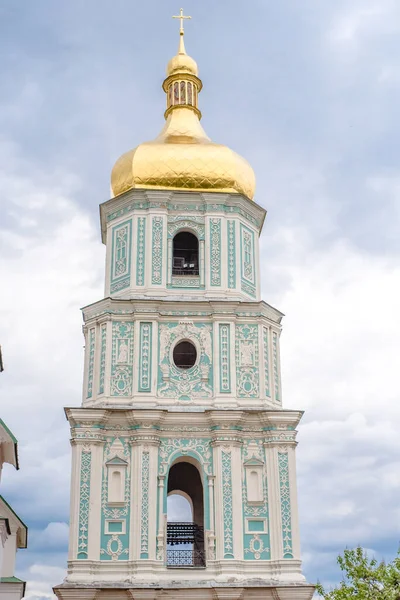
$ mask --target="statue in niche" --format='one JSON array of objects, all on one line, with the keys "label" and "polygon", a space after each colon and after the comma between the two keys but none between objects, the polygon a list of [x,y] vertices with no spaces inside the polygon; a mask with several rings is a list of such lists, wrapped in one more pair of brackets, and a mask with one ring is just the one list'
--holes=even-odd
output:
[{"label": "statue in niche", "polygon": [[253,343],[249,341],[243,341],[241,345],[241,354],[240,358],[241,362],[241,366],[253,366],[254,364],[254,350]]},{"label": "statue in niche", "polygon": [[127,363],[128,361],[128,346],[125,340],[122,340],[119,346],[119,349],[117,362],[120,363]]}]

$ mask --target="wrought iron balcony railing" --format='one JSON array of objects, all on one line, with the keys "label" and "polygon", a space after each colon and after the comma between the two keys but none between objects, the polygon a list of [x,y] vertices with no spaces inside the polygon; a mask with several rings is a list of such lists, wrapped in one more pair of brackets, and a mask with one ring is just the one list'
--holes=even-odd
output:
[{"label": "wrought iron balcony railing", "polygon": [[206,566],[205,557],[204,552],[199,550],[183,550],[167,549],[167,567],[179,567],[183,568],[188,567],[197,568],[201,568]]},{"label": "wrought iron balcony railing", "polygon": [[[184,568],[204,568],[206,565],[204,547],[204,529],[193,522],[167,522],[167,567]],[[181,549],[175,549],[174,546],[181,546]]]},{"label": "wrought iron balcony railing", "polygon": [[204,544],[204,529],[193,522],[167,522],[167,544],[172,545],[193,543],[196,544]]}]

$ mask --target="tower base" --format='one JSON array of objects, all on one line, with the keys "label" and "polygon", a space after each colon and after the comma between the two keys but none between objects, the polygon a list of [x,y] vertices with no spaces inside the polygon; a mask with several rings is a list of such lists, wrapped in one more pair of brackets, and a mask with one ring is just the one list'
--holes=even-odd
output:
[{"label": "tower base", "polygon": [[60,600],[154,600],[191,600],[311,600],[313,596],[315,587],[307,583],[282,584],[260,580],[253,580],[240,583],[220,584],[214,582],[204,583],[197,583],[190,581],[175,581],[170,584],[156,585],[139,587],[131,583],[88,585],[64,583],[54,588],[54,592]]}]

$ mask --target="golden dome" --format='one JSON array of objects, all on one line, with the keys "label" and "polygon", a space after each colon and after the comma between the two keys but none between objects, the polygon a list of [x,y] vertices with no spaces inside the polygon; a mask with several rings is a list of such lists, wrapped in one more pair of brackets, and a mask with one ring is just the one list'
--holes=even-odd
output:
[{"label": "golden dome", "polygon": [[166,124],[157,138],[153,141],[143,143],[124,154],[116,162],[111,173],[111,187],[113,195],[117,196],[131,189],[166,189],[234,193],[241,193],[252,200],[255,189],[255,178],[253,170],[247,161],[226,146],[213,143],[207,135],[200,123],[201,114],[197,107],[197,99],[202,87],[202,81],[197,77],[198,71],[196,62],[186,54],[183,39],[183,29],[181,25],[179,53],[168,62],[167,77],[162,86],[167,95]]}]

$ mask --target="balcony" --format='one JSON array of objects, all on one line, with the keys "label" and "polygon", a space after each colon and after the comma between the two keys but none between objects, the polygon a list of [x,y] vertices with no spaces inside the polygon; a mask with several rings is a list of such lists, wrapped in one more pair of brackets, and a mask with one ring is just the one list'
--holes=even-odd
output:
[{"label": "balcony", "polygon": [[[167,522],[167,568],[205,568],[206,564],[204,548],[204,529],[196,524],[191,522]],[[174,548],[174,546],[182,546],[179,548]]]}]

